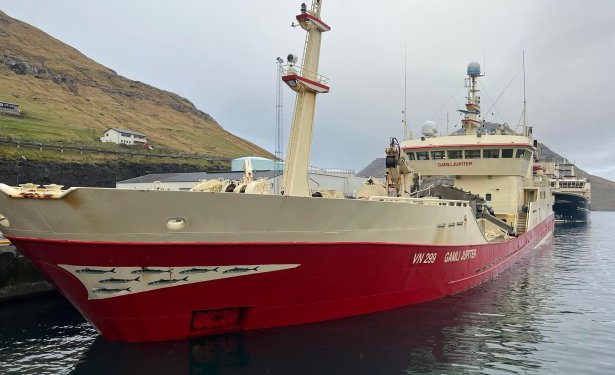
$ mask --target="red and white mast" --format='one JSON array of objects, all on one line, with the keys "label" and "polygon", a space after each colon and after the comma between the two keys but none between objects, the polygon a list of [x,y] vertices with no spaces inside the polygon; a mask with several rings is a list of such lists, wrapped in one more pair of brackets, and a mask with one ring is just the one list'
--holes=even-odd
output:
[{"label": "red and white mast", "polygon": [[309,165],[309,157],[311,148],[316,100],[316,94],[329,92],[328,79],[318,74],[321,39],[322,33],[330,30],[329,26],[320,19],[322,0],[313,0],[309,11],[305,3],[301,4],[301,13],[295,17],[302,28],[307,31],[302,66],[297,65],[297,58],[293,55],[288,56],[288,64],[285,69],[282,79],[287,85],[297,93],[287,154],[286,167],[284,172],[282,190],[285,195],[306,197],[311,195],[308,181]]}]

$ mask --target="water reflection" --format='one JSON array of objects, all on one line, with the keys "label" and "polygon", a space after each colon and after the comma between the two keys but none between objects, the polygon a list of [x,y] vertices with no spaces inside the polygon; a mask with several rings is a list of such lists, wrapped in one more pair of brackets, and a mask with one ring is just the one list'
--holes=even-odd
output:
[{"label": "water reflection", "polygon": [[96,336],[96,332],[67,301],[56,295],[50,295],[16,301],[2,304],[0,310],[0,374],[66,374],[75,365],[85,348],[88,348]]}]

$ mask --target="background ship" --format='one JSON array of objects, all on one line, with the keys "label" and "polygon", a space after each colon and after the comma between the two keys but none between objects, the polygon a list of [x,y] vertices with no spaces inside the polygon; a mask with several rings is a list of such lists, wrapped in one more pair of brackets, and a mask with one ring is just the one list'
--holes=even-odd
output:
[{"label": "background ship", "polygon": [[588,178],[577,178],[575,171],[575,165],[565,162],[546,162],[541,165],[545,169],[545,173],[550,177],[550,184],[552,188],[555,201],[554,206],[555,220],[565,222],[588,222],[591,208],[591,183]]},{"label": "background ship", "polygon": [[[61,186],[26,184],[14,188],[0,183],[0,227],[7,236],[107,339],[122,341],[157,341],[320,321],[379,311],[439,298],[479,285],[508,267],[553,233],[552,191],[544,176],[532,172],[536,147],[527,125],[521,134],[485,134],[481,131],[480,102],[476,82],[481,75],[478,63],[468,65],[468,97],[463,119],[464,134],[440,137],[428,126],[420,139],[392,140],[386,150],[386,183],[373,178],[359,190],[357,199],[343,199],[333,192],[311,191],[308,182],[309,160],[317,94],[330,91],[327,80],[317,73],[321,36],[331,28],[320,19],[322,1],[314,0],[309,8],[303,4],[296,20],[307,33],[302,67],[291,54],[282,79],[297,93],[282,195],[273,195],[247,170],[242,182],[204,181],[193,191],[131,190],[84,188],[61,190]],[[419,187],[422,176],[455,175],[454,186],[429,197]]]}]

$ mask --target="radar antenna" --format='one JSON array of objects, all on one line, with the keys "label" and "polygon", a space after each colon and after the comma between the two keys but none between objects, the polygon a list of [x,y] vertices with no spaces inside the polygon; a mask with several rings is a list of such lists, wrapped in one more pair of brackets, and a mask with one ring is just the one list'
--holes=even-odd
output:
[{"label": "radar antenna", "polygon": [[480,118],[481,111],[479,91],[477,87],[477,78],[482,77],[480,65],[479,63],[474,61],[468,64],[467,69],[466,87],[468,88],[468,93],[465,110],[457,110],[465,115],[462,120],[462,125],[467,135],[468,134],[477,134],[478,130],[483,122]]}]

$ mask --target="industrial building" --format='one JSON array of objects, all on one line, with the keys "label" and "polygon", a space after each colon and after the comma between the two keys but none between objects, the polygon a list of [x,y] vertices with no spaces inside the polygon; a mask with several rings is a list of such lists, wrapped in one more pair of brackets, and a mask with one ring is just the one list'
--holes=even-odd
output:
[{"label": "industrial building", "polygon": [[[244,176],[243,167],[246,157],[232,160],[231,165],[240,170],[228,172],[204,172],[151,174],[117,182],[116,187],[122,189],[135,189],[144,190],[158,188],[179,191],[187,191],[203,180],[221,179],[226,180],[239,180]],[[358,189],[368,179],[355,176],[352,170],[340,170],[312,168],[309,174],[309,182],[311,190],[337,190],[347,197],[355,197]],[[280,186],[282,181],[282,170],[273,170],[274,164],[273,160],[258,157],[256,161],[252,160],[254,179],[265,178],[271,185],[272,192],[275,186]],[[254,165],[268,165],[269,170],[258,170]]]}]

